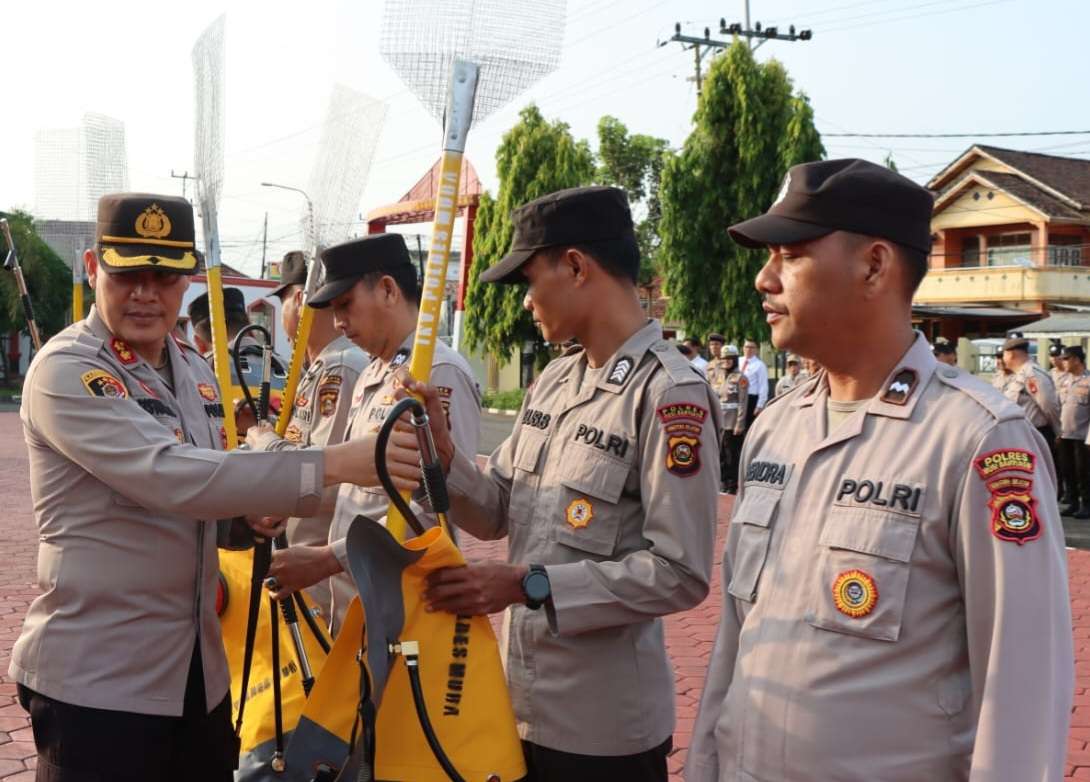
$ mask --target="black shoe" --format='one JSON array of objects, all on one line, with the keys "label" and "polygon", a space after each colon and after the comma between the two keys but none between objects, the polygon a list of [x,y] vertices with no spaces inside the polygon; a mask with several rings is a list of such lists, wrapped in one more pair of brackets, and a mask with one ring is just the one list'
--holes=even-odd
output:
[{"label": "black shoe", "polygon": [[1080,507],[1078,511],[1071,515],[1076,519],[1090,519],[1090,506],[1085,504]]}]

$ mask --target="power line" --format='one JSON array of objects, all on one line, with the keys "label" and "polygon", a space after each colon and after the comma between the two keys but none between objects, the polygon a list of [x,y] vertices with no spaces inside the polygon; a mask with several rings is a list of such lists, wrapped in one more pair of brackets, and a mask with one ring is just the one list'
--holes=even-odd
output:
[{"label": "power line", "polygon": [[822,30],[821,34],[827,34],[855,30],[889,22],[908,21],[920,18],[957,12],[1009,2],[1013,0],[987,0],[983,2],[949,8],[945,8],[923,13],[914,13],[902,16],[883,17],[870,21]]},{"label": "power line", "polygon": [[1032,137],[1078,135],[1090,135],[1090,130],[1064,130],[1060,131],[997,132],[967,133],[859,133],[855,132],[821,133],[822,137],[835,138],[984,138],[1007,137]]}]

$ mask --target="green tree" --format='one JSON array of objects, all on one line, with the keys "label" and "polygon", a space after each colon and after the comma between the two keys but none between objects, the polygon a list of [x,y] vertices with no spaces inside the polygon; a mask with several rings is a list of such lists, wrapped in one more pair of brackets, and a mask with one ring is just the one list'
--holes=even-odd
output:
[{"label": "green tree", "polygon": [[[43,340],[64,328],[71,303],[71,270],[35,231],[32,216],[19,210],[6,215],[29,292],[36,320]],[[26,324],[23,309],[14,274],[3,271],[0,275],[0,333],[5,334],[15,331],[26,331]],[[6,256],[8,249],[5,245],[0,252]]]},{"label": "green tree", "polygon": [[500,260],[510,250],[513,234],[510,212],[524,203],[560,189],[587,185],[593,181],[595,172],[593,155],[586,141],[575,141],[566,123],[547,121],[532,103],[521,111],[519,122],[503,136],[496,158],[499,187],[495,197],[486,192],[481,195],[475,227],[474,248],[475,252],[466,293],[465,339],[469,348],[493,355],[502,363],[508,362],[513,349],[519,348],[527,341],[534,341],[540,361],[549,355],[529,315],[523,308],[524,287],[481,283],[480,274]]},{"label": "green tree", "polygon": [[658,255],[660,244],[658,228],[661,217],[661,202],[659,197],[662,173],[669,150],[667,140],[643,134],[629,134],[628,129],[620,120],[610,116],[603,116],[598,123],[599,148],[598,153],[599,162],[596,178],[599,183],[619,187],[625,190],[634,212],[635,228],[641,256],[639,284],[649,298],[652,285],[658,275]]},{"label": "green tree", "polygon": [[679,155],[667,157],[661,185],[662,217],[659,228],[662,244],[658,256],[669,301],[668,316],[682,320],[690,332],[698,334],[721,330],[735,340],[748,336],[761,339],[767,338],[767,324],[752,282],[768,254],[738,247],[725,232],[729,224],[761,214],[775,201],[789,166],[824,157],[824,149],[814,124],[813,111],[805,95],[795,92],[790,79],[780,62],[758,63],[745,43],[737,42],[714,60],[705,79],[692,130]]}]

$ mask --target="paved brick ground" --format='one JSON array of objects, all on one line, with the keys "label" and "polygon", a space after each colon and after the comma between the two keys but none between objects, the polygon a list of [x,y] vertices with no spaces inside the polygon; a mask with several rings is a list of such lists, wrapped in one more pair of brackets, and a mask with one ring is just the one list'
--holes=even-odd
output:
[{"label": "paved brick ground", "polygon": [[[0,508],[0,557],[4,566],[0,571],[0,782],[32,782],[34,775],[34,749],[28,721],[15,699],[15,688],[6,675],[11,646],[18,634],[25,610],[36,593],[34,578],[37,537],[35,532],[27,480],[27,461],[17,414],[0,412]],[[680,780],[705,671],[711,649],[721,603],[720,585],[716,579],[710,596],[701,606],[667,621],[667,640],[677,677],[678,723],[670,765],[673,780]],[[1069,746],[1067,778],[1090,780],[1090,552],[1074,551],[1069,555],[1077,664],[1075,703]],[[467,557],[477,559],[503,556],[503,543],[471,543],[467,547]],[[720,497],[717,551],[721,551],[730,498]]]}]

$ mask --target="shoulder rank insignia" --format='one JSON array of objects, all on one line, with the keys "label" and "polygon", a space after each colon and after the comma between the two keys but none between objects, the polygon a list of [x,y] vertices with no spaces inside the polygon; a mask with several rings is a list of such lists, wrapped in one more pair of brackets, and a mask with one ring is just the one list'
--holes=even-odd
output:
[{"label": "shoulder rank insignia", "polygon": [[867,572],[857,569],[853,569],[841,573],[837,576],[832,587],[834,603],[838,611],[854,619],[865,617],[873,611],[878,601],[879,595],[874,579]]},{"label": "shoulder rank insignia", "polygon": [[594,513],[593,506],[589,500],[581,497],[571,501],[567,507],[566,512],[566,521],[573,528],[578,529],[586,527],[594,517]]},{"label": "shoulder rank insignia", "polygon": [[617,360],[614,364],[607,379],[607,383],[613,385],[620,386],[624,385],[635,364],[634,360],[630,357],[625,356]]},{"label": "shoulder rank insignia", "polygon": [[122,364],[127,366],[136,363],[137,357],[135,353],[126,342],[118,338],[113,338],[110,343],[111,349]]},{"label": "shoulder rank insignia", "polygon": [[998,540],[1021,544],[1041,537],[1042,529],[1036,510],[1036,501],[1032,494],[1032,480],[1016,476],[998,478],[988,483],[987,487],[991,495],[987,506],[992,510],[991,525],[992,533]]},{"label": "shoulder rank insignia", "polygon": [[898,405],[905,405],[911,396],[918,382],[918,376],[915,370],[908,368],[903,368],[894,375],[881,397],[882,402]]},{"label": "shoulder rank insignia", "polygon": [[197,383],[197,389],[201,397],[209,401],[216,401],[217,396],[215,388],[211,384],[203,383]]},{"label": "shoulder rank insignia", "polygon": [[122,382],[108,372],[96,369],[81,374],[81,380],[86,390],[93,396],[112,398],[127,398],[129,393]]},{"label": "shoulder rank insignia", "polygon": [[707,410],[700,406],[692,403],[677,403],[660,406],[656,412],[662,423],[667,437],[665,464],[668,471],[683,478],[697,474],[701,467],[700,454],[702,427],[708,415]]}]

